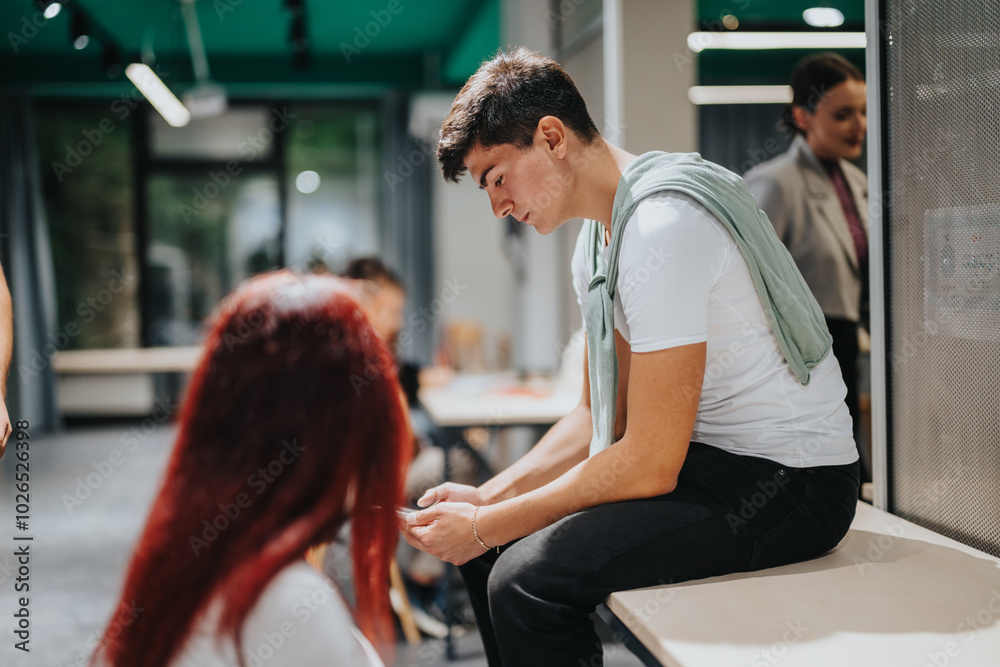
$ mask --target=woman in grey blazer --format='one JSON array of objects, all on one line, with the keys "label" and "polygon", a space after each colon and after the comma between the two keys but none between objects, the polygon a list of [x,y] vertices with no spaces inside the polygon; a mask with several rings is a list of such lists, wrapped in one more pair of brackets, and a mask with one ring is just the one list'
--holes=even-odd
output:
[{"label": "woman in grey blazer", "polygon": [[[744,179],[786,246],[822,308],[833,339],[833,351],[839,361],[848,391],[846,400],[857,429],[859,416],[857,392],[858,324],[867,321],[867,176],[849,161],[861,156],[866,129],[865,83],[861,72],[847,60],[830,52],[803,59],[792,75],[793,101],[786,110],[785,123],[797,133],[788,151],[749,170]],[[866,465],[862,465],[863,481],[871,478]]]}]

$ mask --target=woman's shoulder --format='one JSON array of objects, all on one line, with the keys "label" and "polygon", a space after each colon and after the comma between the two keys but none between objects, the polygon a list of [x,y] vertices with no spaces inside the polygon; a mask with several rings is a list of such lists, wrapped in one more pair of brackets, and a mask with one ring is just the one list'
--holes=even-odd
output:
[{"label": "woman's shoulder", "polygon": [[760,163],[748,170],[743,176],[744,180],[749,184],[758,180],[785,181],[790,178],[797,178],[801,170],[800,157],[799,152],[794,144],[784,152],[777,155],[766,161]]},{"label": "woman's shoulder", "polygon": [[304,561],[300,560],[288,565],[275,576],[263,591],[255,607],[247,619],[247,626],[252,624],[279,623],[286,620],[296,624],[309,622],[312,616],[318,614],[328,621],[353,627],[353,619],[341,595],[327,578]]},{"label": "woman's shoulder", "polygon": [[[340,594],[328,579],[303,561],[297,561],[280,571],[265,589],[244,625],[243,652],[246,657],[270,649],[283,656],[282,664],[313,664],[312,659],[328,659],[332,656],[343,657],[342,664],[382,665],[372,649],[356,629],[352,615]],[[272,645],[277,642],[285,646],[280,652]]]}]

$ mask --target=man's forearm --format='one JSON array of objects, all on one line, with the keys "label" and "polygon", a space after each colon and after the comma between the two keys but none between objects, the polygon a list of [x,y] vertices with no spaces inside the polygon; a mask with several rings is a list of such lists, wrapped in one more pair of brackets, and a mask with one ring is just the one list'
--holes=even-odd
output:
[{"label": "man's forearm", "polygon": [[558,478],[538,488],[482,509],[479,515],[479,532],[486,544],[505,544],[513,540],[533,533],[570,514],[593,506],[669,493],[676,485],[676,477],[687,451],[686,443],[668,442],[640,442],[623,439],[613,446],[579,463]]},{"label": "man's forearm", "polygon": [[542,486],[557,478],[587,457],[592,434],[592,417],[589,409],[581,404],[555,424],[535,446],[523,457],[480,487],[488,505],[508,498],[512,498]]}]

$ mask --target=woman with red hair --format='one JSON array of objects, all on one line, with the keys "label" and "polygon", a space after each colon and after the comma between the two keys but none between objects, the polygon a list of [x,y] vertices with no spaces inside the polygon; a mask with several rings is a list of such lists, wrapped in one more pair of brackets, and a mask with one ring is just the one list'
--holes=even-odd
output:
[{"label": "woman with red hair", "polygon": [[357,631],[341,595],[302,558],[310,546],[330,541],[344,522],[351,517],[357,625],[376,645],[391,640],[392,628],[386,585],[390,558],[397,542],[396,516],[409,449],[407,428],[392,359],[341,279],[298,275],[283,271],[254,278],[221,303],[185,399],[172,458],[133,557],[117,610],[100,641],[91,664],[136,667],[196,665],[382,665],[368,641]]}]

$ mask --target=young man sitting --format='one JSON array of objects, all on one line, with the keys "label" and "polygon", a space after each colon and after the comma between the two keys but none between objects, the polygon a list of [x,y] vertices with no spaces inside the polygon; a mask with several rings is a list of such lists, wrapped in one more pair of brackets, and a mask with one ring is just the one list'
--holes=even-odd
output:
[{"label": "young man sitting", "polygon": [[429,490],[403,526],[408,543],[460,566],[469,587],[490,665],[556,667],[601,664],[601,648],[589,615],[611,592],[776,566],[819,556],[840,542],[853,519],[858,483],[857,453],[841,375],[820,310],[790,258],[740,177],[693,154],[630,154],[601,137],[570,77],[553,61],[520,48],[483,64],[460,91],[442,128],[437,154],[447,180],[456,181],[466,169],[488,196],[496,217],[511,215],[545,235],[576,216],[586,219],[572,262],[573,277],[587,332],[586,382],[579,406],[556,424],[526,456],[479,488],[448,483]]}]

